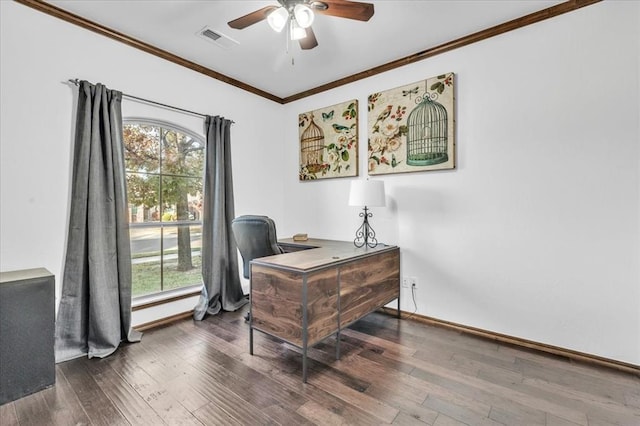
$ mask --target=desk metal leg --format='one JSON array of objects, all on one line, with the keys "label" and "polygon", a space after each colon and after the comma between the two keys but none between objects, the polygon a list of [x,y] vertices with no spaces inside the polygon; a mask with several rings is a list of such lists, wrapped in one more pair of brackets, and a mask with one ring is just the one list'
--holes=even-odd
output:
[{"label": "desk metal leg", "polygon": [[397,318],[400,319],[401,319],[401,315],[400,302],[400,296],[398,296],[397,309]]},{"label": "desk metal leg", "polygon": [[250,325],[249,347],[250,351],[250,355],[253,355],[253,329]]},{"label": "desk metal leg", "polygon": [[307,383],[307,370],[308,366],[307,353],[307,347],[303,348],[303,354],[302,375],[303,383]]},{"label": "desk metal leg", "polygon": [[340,358],[340,330],[338,330],[336,334],[336,360],[339,360]]},{"label": "desk metal leg", "polygon": [[307,383],[307,377],[308,361],[307,357],[308,343],[308,318],[307,295],[307,278],[306,274],[303,278],[302,297],[302,343],[303,359],[302,370],[303,378],[303,383]]}]

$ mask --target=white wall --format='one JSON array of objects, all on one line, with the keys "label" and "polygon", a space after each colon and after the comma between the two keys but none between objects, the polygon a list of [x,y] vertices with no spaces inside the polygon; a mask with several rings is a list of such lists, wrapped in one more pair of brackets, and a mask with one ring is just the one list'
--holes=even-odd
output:
[{"label": "white wall", "polygon": [[[1,65],[0,202],[0,271],[39,267],[45,267],[55,275],[59,297],[66,245],[75,113],[76,88],[63,83],[71,77],[107,84],[108,88],[211,115],[222,115],[237,122],[232,129],[232,145],[236,214],[263,213],[282,220],[282,178],[271,164],[277,164],[281,160],[282,134],[280,123],[282,106],[88,31],[14,2],[0,1],[1,29],[0,61]],[[152,116],[176,123],[202,134],[202,119],[124,100],[123,116]],[[134,325],[155,319],[138,310],[134,315]]]},{"label": "white wall", "polygon": [[[351,239],[359,223],[358,208],[346,206],[350,178],[300,183],[297,179],[297,114],[355,98],[360,101],[360,179],[366,176],[366,104],[367,95],[451,71],[456,73],[457,105],[457,170],[376,176],[386,182],[388,207],[374,209],[372,223],[381,241],[401,246],[403,275],[418,277],[417,305],[419,314],[623,361],[640,365],[640,189],[639,110],[640,2],[605,2],[284,106],[288,168],[285,178],[285,233],[306,232],[315,237]],[[403,310],[414,311],[410,295],[403,290]]]}]

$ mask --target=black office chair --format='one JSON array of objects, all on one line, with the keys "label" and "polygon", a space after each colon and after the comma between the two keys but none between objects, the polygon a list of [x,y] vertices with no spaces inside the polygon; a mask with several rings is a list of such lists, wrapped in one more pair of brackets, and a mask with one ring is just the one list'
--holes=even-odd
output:
[{"label": "black office chair", "polygon": [[[235,218],[232,222],[232,230],[238,248],[243,259],[243,274],[245,278],[250,279],[250,261],[256,258],[280,254],[284,252],[277,243],[276,229],[274,221],[267,216],[247,215]],[[244,319],[249,321],[249,313]]]},{"label": "black office chair", "polygon": [[233,219],[232,224],[232,229],[237,246],[243,259],[243,274],[245,278],[249,279],[250,261],[256,258],[269,256],[283,253],[283,251],[277,243],[276,229],[274,221],[267,216],[245,215]]}]

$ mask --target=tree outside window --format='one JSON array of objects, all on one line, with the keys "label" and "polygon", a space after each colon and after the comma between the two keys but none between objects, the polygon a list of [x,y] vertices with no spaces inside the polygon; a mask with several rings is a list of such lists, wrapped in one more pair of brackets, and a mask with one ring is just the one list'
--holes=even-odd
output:
[{"label": "tree outside window", "polygon": [[204,138],[176,126],[161,122],[141,120],[125,120],[123,129],[127,178],[133,274],[133,295],[138,296],[201,283],[200,256],[202,224],[202,195],[204,156]]}]

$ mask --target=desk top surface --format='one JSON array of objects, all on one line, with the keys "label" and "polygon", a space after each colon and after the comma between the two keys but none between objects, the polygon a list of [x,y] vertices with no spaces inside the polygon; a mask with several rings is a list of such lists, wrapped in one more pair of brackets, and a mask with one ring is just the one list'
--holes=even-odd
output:
[{"label": "desk top surface", "polygon": [[379,252],[397,249],[397,247],[379,243],[375,248],[366,247],[358,248],[350,241],[339,241],[309,238],[307,241],[294,241],[291,238],[278,240],[280,243],[291,246],[296,246],[304,249],[298,251],[255,259],[251,263],[260,265],[292,269],[304,272],[363,257]]}]

